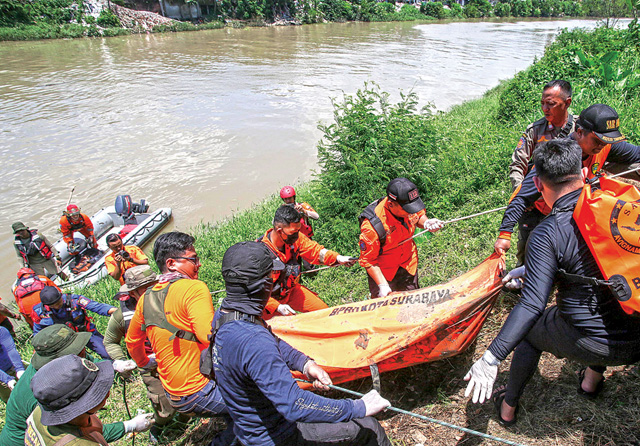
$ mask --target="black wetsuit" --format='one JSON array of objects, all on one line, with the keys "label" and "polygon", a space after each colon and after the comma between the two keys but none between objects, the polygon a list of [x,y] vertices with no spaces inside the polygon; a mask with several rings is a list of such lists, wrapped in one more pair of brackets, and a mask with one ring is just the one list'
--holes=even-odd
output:
[{"label": "black wetsuit", "polygon": [[[535,170],[531,170],[527,175],[523,181],[520,189],[516,195],[511,201],[505,211],[499,231],[511,233],[525,211],[535,203],[541,196],[533,181],[535,174]],[[612,145],[606,161],[622,164],[631,164],[640,162],[640,147],[629,143],[625,141],[621,141]],[[583,167],[587,167],[591,169],[591,161],[593,157],[586,157],[583,162]],[[572,134],[570,139],[575,139]]]},{"label": "black wetsuit", "polygon": [[[568,273],[603,279],[596,262],[572,217],[574,207],[582,190],[578,189],[557,200],[550,215],[540,223],[530,236],[525,257],[526,279],[521,298],[509,315],[500,332],[488,348],[497,359],[504,360],[512,350],[516,349],[513,359],[505,398],[508,404],[515,406],[527,382],[536,370],[541,351],[548,351],[559,357],[563,357],[594,366],[597,371],[604,371],[604,366],[629,364],[640,360],[640,319],[626,315],[611,293],[608,288],[570,282],[559,275],[559,269],[564,269]],[[545,309],[554,284],[558,286],[556,305]]]}]

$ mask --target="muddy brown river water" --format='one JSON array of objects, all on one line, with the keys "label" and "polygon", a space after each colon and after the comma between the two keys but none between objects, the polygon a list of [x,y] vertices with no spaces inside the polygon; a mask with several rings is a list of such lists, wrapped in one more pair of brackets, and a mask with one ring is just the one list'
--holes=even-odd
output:
[{"label": "muddy brown river water", "polygon": [[219,30],[106,38],[25,42],[0,42],[0,298],[11,301],[9,289],[18,268],[10,225],[16,219],[42,231],[54,242],[59,236],[56,226],[71,189],[75,185],[74,201],[89,215],[112,203],[118,194],[130,194],[135,201],[145,198],[153,207],[173,207],[173,227],[185,230],[201,221],[213,222],[277,192],[281,186],[307,180],[316,166],[316,145],[321,136],[317,123],[332,121],[331,99],[354,93],[368,81],[374,81],[396,101],[400,92],[416,91],[422,106],[429,102],[442,110],[480,95],[528,66],[562,28],[595,27],[595,21],[481,22],[438,24],[402,23],[357,23]]}]

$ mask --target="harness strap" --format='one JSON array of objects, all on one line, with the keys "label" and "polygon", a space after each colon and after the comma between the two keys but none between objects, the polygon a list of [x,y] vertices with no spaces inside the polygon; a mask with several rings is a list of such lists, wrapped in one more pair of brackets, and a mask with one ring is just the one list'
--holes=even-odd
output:
[{"label": "harness strap", "polygon": [[558,272],[561,276],[574,283],[578,283],[596,286],[608,286],[613,285],[611,281],[598,279],[594,277],[585,276],[577,274],[572,274],[567,272],[563,269],[559,269]]},{"label": "harness strap", "polygon": [[380,242],[379,255],[381,255],[383,251],[383,247],[386,241],[387,234],[384,225],[380,219],[375,212],[377,205],[385,198],[381,198],[373,202],[368,205],[359,216],[359,221],[361,225],[365,219],[369,221],[376,233]]},{"label": "harness strap", "polygon": [[556,138],[566,138],[571,132],[573,125],[573,121],[574,119],[572,114],[570,114],[569,113],[567,122],[565,125],[558,134]]},{"label": "harness strap", "polygon": [[169,285],[161,290],[157,291],[150,289],[145,293],[145,299],[143,309],[143,315],[144,323],[141,328],[144,332],[148,326],[155,326],[169,331],[173,335],[168,339],[171,341],[177,337],[188,341],[199,342],[195,334],[178,328],[167,321],[164,309],[165,301],[170,287],[172,283],[180,279],[173,279]]}]

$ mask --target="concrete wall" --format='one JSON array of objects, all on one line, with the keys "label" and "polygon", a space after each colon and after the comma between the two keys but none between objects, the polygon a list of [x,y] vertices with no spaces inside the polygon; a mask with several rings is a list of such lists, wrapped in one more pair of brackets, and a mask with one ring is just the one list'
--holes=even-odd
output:
[{"label": "concrete wall", "polygon": [[196,19],[202,16],[202,12],[199,3],[185,3],[181,0],[158,0],[162,3],[162,7],[165,16],[173,19],[186,20]]}]

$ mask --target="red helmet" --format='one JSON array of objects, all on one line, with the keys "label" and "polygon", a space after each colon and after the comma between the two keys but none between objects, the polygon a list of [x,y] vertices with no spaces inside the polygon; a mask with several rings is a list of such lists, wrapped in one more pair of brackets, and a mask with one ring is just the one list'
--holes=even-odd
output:
[{"label": "red helmet", "polygon": [[29,268],[26,267],[20,268],[17,273],[17,277],[21,279],[24,275],[25,276],[35,275],[35,271]]},{"label": "red helmet", "polygon": [[80,210],[78,206],[74,204],[71,204],[67,206],[66,210],[66,214],[68,215],[72,215],[79,214],[80,212]]},{"label": "red helmet", "polygon": [[281,189],[280,193],[280,197],[283,199],[293,197],[297,196],[296,195],[295,189],[291,186],[286,186]]}]

